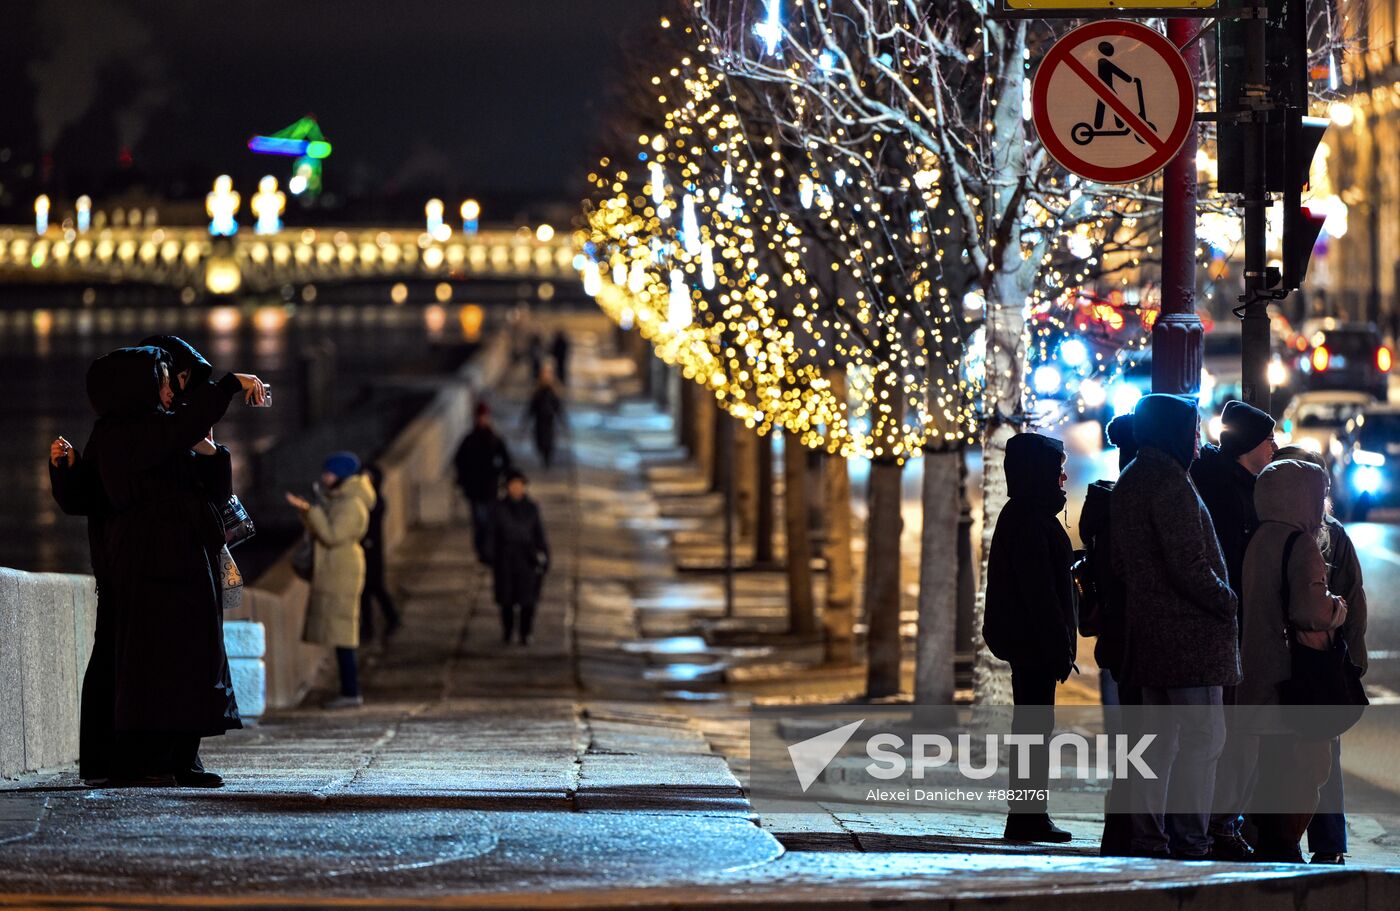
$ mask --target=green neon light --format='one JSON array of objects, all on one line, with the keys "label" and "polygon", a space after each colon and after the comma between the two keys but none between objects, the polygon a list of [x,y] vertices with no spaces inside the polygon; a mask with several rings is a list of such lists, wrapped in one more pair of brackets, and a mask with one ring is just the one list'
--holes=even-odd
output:
[{"label": "green neon light", "polygon": [[331,155],[332,147],[328,141],[322,140],[316,140],[308,143],[305,153],[306,156],[315,159],[323,159]]}]

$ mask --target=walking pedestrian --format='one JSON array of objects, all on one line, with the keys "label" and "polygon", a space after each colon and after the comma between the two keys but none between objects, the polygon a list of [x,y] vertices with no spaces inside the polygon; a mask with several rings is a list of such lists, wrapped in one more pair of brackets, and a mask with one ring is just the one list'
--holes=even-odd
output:
[{"label": "walking pedestrian", "polygon": [[[1317,538],[1328,572],[1328,589],[1344,599],[1347,605],[1347,616],[1340,629],[1351,659],[1363,676],[1369,664],[1365,640],[1368,610],[1361,567],[1355,547],[1341,522],[1333,514],[1330,494],[1324,512],[1324,533]],[[1344,865],[1347,846],[1343,773],[1340,755],[1341,745],[1338,737],[1331,740],[1331,771],[1320,792],[1318,809],[1307,829],[1308,845],[1312,864]],[[1291,459],[1310,463],[1326,470],[1326,461],[1319,455],[1296,445],[1279,449],[1275,461]]]},{"label": "walking pedestrian", "polygon": [[1240,582],[1244,555],[1250,538],[1258,524],[1254,501],[1255,478],[1271,461],[1277,448],[1274,438],[1275,420],[1266,412],[1240,401],[1228,401],[1221,412],[1222,428],[1219,446],[1208,443],[1201,447],[1200,459],[1191,467],[1191,478],[1209,512],[1225,559],[1231,587],[1238,599],[1242,596]]},{"label": "walking pedestrian", "polygon": [[[1145,721],[1157,735],[1143,755],[1158,777],[1131,781],[1132,817],[1131,852],[1139,856],[1199,859],[1210,854],[1209,822],[1217,763],[1225,738],[1221,688],[1239,683],[1240,669],[1236,599],[1228,584],[1225,562],[1208,512],[1187,472],[1199,452],[1199,416],[1194,398],[1153,393],[1141,399],[1134,410],[1134,431],[1139,453],[1121,474],[1111,496],[1112,553],[1115,570],[1126,586],[1126,632],[1122,666],[1124,683],[1140,687]],[[1173,814],[1169,830],[1165,806],[1169,788],[1174,805],[1186,811]]]},{"label": "walking pedestrian", "polygon": [[1004,463],[1009,499],[998,517],[989,554],[983,638],[993,654],[1011,664],[1014,702],[1013,734],[1042,734],[1043,744],[1032,748],[1026,776],[1014,773],[1010,787],[1027,795],[1010,802],[1004,837],[1013,841],[1066,842],[1073,836],[1053,823],[1048,813],[1049,740],[1053,732],[1056,683],[1065,681],[1074,667],[1077,626],[1070,574],[1073,551],[1069,537],[1058,518],[1066,503],[1063,443],[1036,433],[1020,433],[1007,442]]},{"label": "walking pedestrian", "polygon": [[374,494],[374,501],[369,511],[368,531],[361,543],[365,558],[365,583],[361,599],[361,640],[372,639],[375,632],[373,603],[377,602],[385,620],[383,636],[386,640],[393,636],[401,625],[401,619],[387,585],[383,533],[383,525],[386,503],[382,490],[383,474],[377,465],[370,465],[365,470],[365,476]]},{"label": "walking pedestrian", "polygon": [[555,333],[551,345],[551,352],[553,359],[556,378],[561,385],[568,385],[568,369],[571,344],[566,333],[562,328]]},{"label": "walking pedestrian", "polygon": [[218,555],[224,544],[223,528],[202,487],[190,451],[222,417],[234,396],[241,392],[249,403],[261,404],[266,388],[254,375],[228,374],[217,383],[191,382],[181,406],[167,411],[174,398],[166,357],[158,348],[142,347],[117,350],[95,361],[87,376],[88,395],[98,415],[87,452],[94,459],[109,512],[103,523],[102,558],[114,636],[114,727],[128,754],[123,776],[171,776],[178,785],[197,787],[221,787],[222,777],[204,770],[198,755],[200,739],[242,727],[223,646],[221,578]]},{"label": "walking pedestrian", "polygon": [[1219,818],[1226,821],[1239,817],[1259,797],[1266,812],[1250,814],[1258,833],[1256,860],[1303,863],[1299,844],[1318,804],[1319,790],[1329,777],[1333,749],[1330,740],[1304,740],[1289,732],[1278,713],[1256,709],[1280,705],[1279,686],[1292,675],[1291,639],[1300,647],[1327,649],[1348,615],[1346,600],[1329,590],[1327,567],[1319,544],[1328,489],[1327,472],[1311,462],[1284,460],[1269,465],[1258,476],[1254,497],[1260,523],[1247,548],[1242,577],[1245,592],[1241,649],[1244,676],[1236,690],[1236,718],[1219,781]]},{"label": "walking pedestrian", "polygon": [[506,473],[512,464],[507,444],[494,428],[491,409],[484,401],[475,408],[475,427],[464,438],[455,455],[454,462],[458,484],[469,503],[472,517],[474,546],[479,560],[483,563],[489,563],[488,556],[491,514],[499,497]]},{"label": "walking pedestrian", "polygon": [[491,525],[491,561],[494,577],[494,593],[500,612],[504,642],[508,644],[517,628],[516,613],[518,607],[518,638],[522,645],[528,645],[533,626],[533,621],[544,577],[549,567],[549,550],[538,506],[528,495],[528,480],[522,472],[512,469],[507,475],[505,496],[495,504]]},{"label": "walking pedestrian", "polygon": [[288,491],[285,498],[298,512],[313,541],[313,565],[310,597],[303,635],[304,642],[334,647],[340,676],[340,694],[324,704],[327,709],[353,708],[364,704],[359,684],[356,651],[359,644],[359,610],[365,582],[365,556],[361,543],[369,528],[370,514],[376,495],[355,453],[337,452],[325,459],[321,474],[322,502],[314,504]]},{"label": "walking pedestrian", "polygon": [[545,364],[540,368],[538,381],[526,406],[525,420],[532,425],[535,445],[545,469],[551,467],[555,449],[558,425],[565,422],[564,406],[555,381],[552,366]]}]

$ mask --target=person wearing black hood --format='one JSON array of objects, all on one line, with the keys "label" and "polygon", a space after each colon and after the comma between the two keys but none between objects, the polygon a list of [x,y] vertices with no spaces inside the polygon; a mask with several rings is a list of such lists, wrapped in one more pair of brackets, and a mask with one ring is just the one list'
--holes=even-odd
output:
[{"label": "person wearing black hood", "polygon": [[[1236,685],[1241,677],[1237,603],[1210,516],[1187,472],[1199,451],[1199,416],[1194,398],[1154,393],[1141,399],[1134,410],[1138,455],[1122,473],[1111,496],[1112,550],[1115,572],[1126,584],[1126,632],[1122,664],[1124,682],[1141,688],[1142,703],[1157,735],[1143,754],[1149,768],[1160,771],[1157,777],[1131,781],[1133,855],[1203,859],[1213,851],[1208,831],[1217,764],[1225,739],[1222,687]],[[1190,811],[1173,814],[1169,835],[1165,813],[1169,787],[1174,805]],[[1192,706],[1186,711],[1151,711],[1159,706]]]},{"label": "person wearing black hood", "polygon": [[1073,837],[1050,820],[1044,793],[1048,787],[1049,756],[1047,744],[1054,727],[1055,684],[1066,680],[1075,664],[1077,624],[1070,575],[1072,544],[1058,517],[1066,503],[1063,443],[1036,433],[1020,433],[1007,442],[1004,464],[1009,497],[997,520],[989,553],[983,638],[992,653],[1011,665],[1014,702],[1013,734],[1043,734],[1045,745],[1030,748],[1029,775],[1012,777],[1011,789],[1040,792],[1036,797],[1011,802],[1004,837],[1014,841],[1067,842]]},{"label": "person wearing black hood", "polygon": [[[104,559],[105,520],[109,509],[97,469],[97,450],[90,441],[84,454],[60,435],[51,445],[49,470],[53,497],[65,514],[87,517],[90,557],[98,594],[94,640],[83,682],[80,706],[79,774],[86,781],[95,783],[132,782],[150,763],[146,744],[131,736],[118,737],[115,727],[115,621],[103,595],[108,572]],[[142,345],[159,349],[169,372],[179,379],[162,390],[162,407],[171,408],[181,399],[186,388],[195,383],[206,383],[213,369],[196,350],[177,337],[161,336],[145,340]],[[192,458],[198,479],[213,502],[220,504],[231,496],[231,463],[228,450],[209,439],[198,442],[193,451],[204,458]],[[237,577],[237,567],[229,560],[223,575]]]},{"label": "person wearing black hood", "polygon": [[1255,478],[1272,460],[1277,448],[1274,438],[1275,420],[1265,412],[1241,401],[1228,401],[1221,413],[1222,428],[1219,445],[1202,445],[1199,459],[1190,470],[1191,478],[1210,514],[1226,563],[1230,584],[1237,598],[1243,598],[1240,582],[1245,553],[1250,537],[1259,525],[1254,500]]},{"label": "person wearing black hood", "polygon": [[183,786],[218,787],[223,779],[203,770],[198,758],[199,739],[241,726],[223,647],[219,561],[224,534],[190,453],[222,417],[234,395],[242,393],[249,402],[263,401],[263,383],[252,375],[229,374],[215,384],[206,380],[188,385],[184,403],[173,409],[168,359],[159,348],[143,347],[116,350],[95,361],[87,375],[88,395],[98,416],[88,448],[109,510],[105,518],[102,549],[114,636],[114,725],[120,739],[142,744],[142,768],[129,770],[132,775],[170,776]]}]

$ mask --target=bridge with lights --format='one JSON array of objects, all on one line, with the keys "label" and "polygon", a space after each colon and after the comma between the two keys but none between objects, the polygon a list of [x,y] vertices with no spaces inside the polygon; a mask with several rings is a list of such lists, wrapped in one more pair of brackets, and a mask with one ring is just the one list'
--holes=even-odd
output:
[{"label": "bridge with lights", "polygon": [[82,231],[54,227],[38,234],[33,225],[0,226],[0,283],[105,284],[144,284],[179,288],[219,296],[243,292],[266,292],[289,285],[362,281],[428,279],[544,281],[577,280],[571,239],[545,226],[537,230],[484,229],[469,233],[426,232],[420,229],[369,227],[291,228],[272,235],[244,231],[230,237],[212,236],[208,227],[107,227]]}]

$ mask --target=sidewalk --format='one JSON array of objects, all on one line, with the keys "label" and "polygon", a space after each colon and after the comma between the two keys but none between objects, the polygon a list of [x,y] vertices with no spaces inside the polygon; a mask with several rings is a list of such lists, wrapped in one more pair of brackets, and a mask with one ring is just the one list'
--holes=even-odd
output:
[{"label": "sidewalk", "polygon": [[[229,780],[223,790],[87,790],[67,771],[0,786],[0,905],[63,907],[173,905],[228,906],[703,907],[914,905],[936,907],[1114,908],[1131,898],[1136,908],[1400,907],[1400,883],[1375,871],[1161,863],[1069,856],[984,854],[945,821],[901,817],[902,834],[877,819],[807,819],[805,851],[798,830],[757,823],[740,785],[747,748],[746,704],[756,698],[843,698],[851,674],[794,674],[794,654],[751,646],[714,650],[692,633],[694,619],[719,612],[716,577],[676,571],[669,535],[704,523],[668,514],[649,488],[645,468],[677,458],[668,418],[635,396],[627,362],[608,355],[602,321],[577,317],[570,393],[572,462],[548,472],[535,468],[518,433],[512,437],[546,519],[554,557],[531,646],[502,645],[488,577],[474,562],[464,511],[447,526],[417,529],[390,568],[405,614],[403,630],[386,648],[364,654],[365,708],[336,714],[309,707],[272,714],[258,727],[207,741],[204,762]],[[525,390],[519,376],[491,398],[504,428],[512,433]],[[758,574],[743,583],[747,601],[772,612],[772,582]],[[889,848],[954,850],[958,853],[889,853]],[[798,694],[792,681],[809,677],[814,684]],[[765,679],[765,666],[789,669]]]}]

